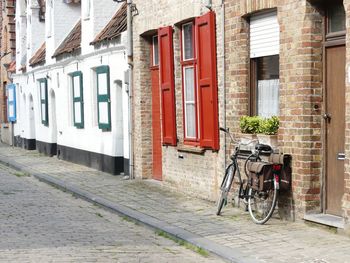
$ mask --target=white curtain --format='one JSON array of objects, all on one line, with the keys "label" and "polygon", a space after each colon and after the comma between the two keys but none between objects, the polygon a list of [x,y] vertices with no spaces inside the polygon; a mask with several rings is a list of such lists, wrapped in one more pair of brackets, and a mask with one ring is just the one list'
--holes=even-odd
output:
[{"label": "white curtain", "polygon": [[278,116],[279,114],[279,79],[272,79],[268,80],[258,80],[258,92],[257,96],[258,100],[258,115],[264,117]]}]

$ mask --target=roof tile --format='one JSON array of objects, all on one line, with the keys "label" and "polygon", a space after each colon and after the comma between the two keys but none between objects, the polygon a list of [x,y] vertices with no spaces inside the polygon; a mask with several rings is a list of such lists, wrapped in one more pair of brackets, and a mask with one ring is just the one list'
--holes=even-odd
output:
[{"label": "roof tile", "polygon": [[56,57],[63,54],[67,53],[71,53],[81,47],[81,20],[78,21],[78,22],[64,40],[59,47],[58,47],[53,55],[53,57]]},{"label": "roof tile", "polygon": [[46,49],[45,41],[32,57],[29,61],[30,66],[32,66],[32,67],[42,63],[45,63]]},{"label": "roof tile", "polygon": [[127,29],[127,5],[125,2],[118,10],[107,25],[105,27],[96,37],[91,43],[91,45],[94,45],[103,41],[113,39],[117,37],[124,31]]}]

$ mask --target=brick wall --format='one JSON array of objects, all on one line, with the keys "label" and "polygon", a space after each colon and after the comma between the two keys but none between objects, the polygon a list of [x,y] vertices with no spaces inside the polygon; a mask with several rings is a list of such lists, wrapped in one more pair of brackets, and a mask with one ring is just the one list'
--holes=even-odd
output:
[{"label": "brick wall", "polygon": [[3,64],[9,64],[13,60],[15,53],[15,45],[16,41],[15,32],[15,25],[14,18],[15,16],[14,0],[8,1],[2,2],[3,7],[1,10],[2,15],[1,24],[1,46],[0,51],[2,57],[1,61],[0,94],[0,123],[7,122],[7,115],[6,108],[7,110],[5,92],[4,83],[10,83],[6,69]]},{"label": "brick wall", "polygon": [[[239,117],[248,113],[249,105],[249,25],[248,18],[250,14],[272,8],[277,9],[280,28],[280,115],[279,144],[282,151],[293,155],[293,189],[291,193],[281,194],[279,206],[282,216],[289,218],[300,217],[309,210],[320,211],[321,161],[322,152],[321,133],[322,89],[322,19],[316,10],[306,1],[272,1],[229,1],[226,10],[226,54],[227,118],[227,126],[233,127],[238,131]],[[314,105],[318,105],[318,110],[314,110]]]},{"label": "brick wall", "polygon": [[[221,11],[219,1],[214,1],[213,8],[217,16],[216,20],[219,96],[219,124],[238,132],[240,116],[249,114],[249,69],[250,65],[249,50],[249,15],[274,8],[277,12],[280,29],[280,111],[279,147],[283,152],[293,154],[292,167],[293,171],[292,190],[288,193],[281,193],[279,207],[280,214],[286,218],[302,218],[305,213],[321,212],[324,207],[322,203],[324,182],[323,162],[324,150],[324,123],[322,116],[325,107],[323,99],[323,49],[324,19],[321,10],[306,0],[269,0],[263,1],[255,0],[225,1],[225,69],[222,62],[223,56],[221,41],[222,34],[220,25]],[[206,12],[199,0],[191,5],[186,1],[157,1],[157,5],[148,4],[135,0],[139,14],[134,20],[134,46],[135,56],[134,88],[135,144],[138,148],[135,152],[135,166],[136,176],[144,178],[152,178],[152,157],[151,140],[152,136],[150,75],[148,66],[149,44],[140,35],[145,32],[155,30],[160,26],[173,25],[187,18],[197,16]],[[203,155],[181,152],[175,147],[163,147],[163,175],[165,183],[172,187],[204,198],[215,199],[219,182],[222,177],[224,166],[224,150],[226,150],[226,159],[231,149],[223,144],[224,138],[221,134],[220,141],[220,150],[217,154],[207,150]],[[180,146],[183,141],[183,124],[181,78],[179,59],[179,29],[175,27],[174,40],[176,105],[177,119],[177,133]],[[345,194],[343,198],[344,217],[347,221],[350,216],[350,162],[345,160]],[[346,130],[346,155],[350,157],[350,133]],[[350,21],[350,0],[343,1],[347,10],[347,25]],[[346,125],[350,128],[350,111],[347,102]],[[350,102],[350,81],[347,80],[346,100]],[[221,82],[225,72],[225,83]],[[347,49],[348,62],[350,53]]]},{"label": "brick wall", "polygon": [[[202,15],[209,11],[199,0],[195,1],[151,1],[152,3],[136,0],[135,3],[139,13],[134,19],[133,27],[134,33],[134,112],[135,164],[135,176],[142,178],[152,178],[152,136],[151,85],[149,65],[149,59],[150,45],[141,34],[156,30],[160,27],[169,25],[174,27],[174,57],[175,79],[176,123],[178,142],[179,147],[183,144],[184,131],[183,125],[182,85],[180,59],[180,43],[179,39],[180,29],[174,25],[187,19]],[[218,192],[218,185],[224,173],[224,166],[223,162],[224,156],[223,151],[215,152],[208,150],[201,154],[179,152],[177,147],[162,146],[163,180],[166,185],[180,191],[207,199],[215,200]],[[213,10],[216,14],[217,55],[219,102],[219,123],[223,126],[223,85],[222,81],[223,71],[223,52],[221,44],[221,1],[213,1]],[[225,148],[221,144],[221,149]]]},{"label": "brick wall", "polygon": [[282,6],[279,15],[279,20],[281,24],[281,60],[280,64],[281,88],[281,126],[279,137],[284,151],[293,154],[293,190],[291,206],[295,206],[297,216],[311,211],[320,212],[321,206],[322,161],[323,149],[321,133],[322,129],[322,123],[321,114],[323,109],[322,96],[322,62],[323,20],[317,10],[304,0],[301,5],[299,1],[291,2],[287,5]]}]

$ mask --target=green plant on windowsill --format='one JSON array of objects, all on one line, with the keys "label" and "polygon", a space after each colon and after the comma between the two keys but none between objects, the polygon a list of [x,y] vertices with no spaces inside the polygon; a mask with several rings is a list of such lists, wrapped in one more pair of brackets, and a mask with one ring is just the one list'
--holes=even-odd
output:
[{"label": "green plant on windowsill", "polygon": [[240,129],[242,133],[249,134],[257,134],[259,130],[261,117],[257,116],[242,116],[240,119]]},{"label": "green plant on windowsill", "polygon": [[261,119],[260,124],[259,133],[261,133],[267,135],[276,135],[278,131],[279,127],[279,120],[277,116],[273,116],[269,118],[265,118]]},{"label": "green plant on windowsill", "polygon": [[249,134],[259,134],[272,135],[276,135],[279,127],[279,120],[277,116],[273,116],[269,118],[263,118],[259,116],[242,116],[240,119],[240,129],[242,133]]}]

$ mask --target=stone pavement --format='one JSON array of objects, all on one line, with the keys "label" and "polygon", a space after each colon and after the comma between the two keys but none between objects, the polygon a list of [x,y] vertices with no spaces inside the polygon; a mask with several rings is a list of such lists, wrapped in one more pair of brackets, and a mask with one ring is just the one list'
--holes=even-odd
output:
[{"label": "stone pavement", "polygon": [[227,261],[236,262],[296,262],[313,263],[350,262],[350,237],[335,234],[322,228],[307,225],[302,222],[288,222],[273,218],[265,226],[255,225],[250,219],[247,213],[231,208],[225,208],[223,216],[217,217],[215,213],[216,208],[214,203],[196,199],[165,189],[160,183],[149,180],[124,180],[119,176],[113,176],[93,169],[63,161],[53,157],[45,157],[34,151],[28,151],[1,145],[0,150],[0,161],[20,170],[28,172],[42,180],[72,192],[79,196],[109,208],[117,212],[133,218],[143,223],[162,230],[192,243],[220,256]]},{"label": "stone pavement", "polygon": [[171,240],[164,238],[150,229],[136,224],[111,212],[53,188],[31,177],[26,176],[22,173],[0,164],[0,204],[1,208],[0,225],[0,262],[16,262],[20,263],[29,262],[104,262],[147,263],[186,262],[195,263],[199,262],[212,263],[219,261],[216,257],[206,257],[177,244]]}]

